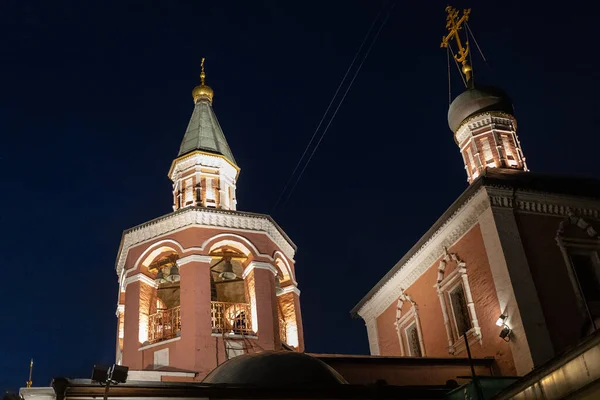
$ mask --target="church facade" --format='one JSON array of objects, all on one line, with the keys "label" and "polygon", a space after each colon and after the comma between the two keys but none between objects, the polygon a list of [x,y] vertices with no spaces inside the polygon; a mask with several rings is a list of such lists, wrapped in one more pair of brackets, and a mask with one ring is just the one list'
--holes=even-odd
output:
[{"label": "church facade", "polygon": [[270,216],[237,211],[236,183],[239,169],[212,108],[213,90],[205,84],[205,74],[203,68],[200,85],[193,90],[194,108],[178,154],[169,171],[169,177],[173,182],[173,212],[127,230],[123,234],[116,262],[116,271],[119,278],[118,318],[116,357],[117,362],[134,370],[158,370],[171,371],[177,380],[193,379],[200,380],[220,364],[237,355],[265,350],[281,350],[303,351],[304,346],[298,284],[296,280],[294,263],[295,245]]},{"label": "church facade", "polygon": [[372,355],[423,357],[467,357],[467,343],[474,358],[494,357],[501,375],[524,375],[578,342],[598,327],[600,312],[600,182],[592,179],[555,176],[529,172],[517,133],[517,124],[510,99],[500,89],[471,85],[450,104],[448,119],[463,161],[469,186],[424,235],[356,306],[351,312],[365,321]]}]

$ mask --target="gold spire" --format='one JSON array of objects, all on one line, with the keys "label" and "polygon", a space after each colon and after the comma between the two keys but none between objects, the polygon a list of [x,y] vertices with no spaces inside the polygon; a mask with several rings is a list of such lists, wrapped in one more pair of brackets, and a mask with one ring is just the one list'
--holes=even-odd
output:
[{"label": "gold spire", "polygon": [[29,388],[32,386],[32,375],[33,363],[33,359],[31,359],[30,362],[29,375],[29,379],[26,383],[26,387]]},{"label": "gold spire", "polygon": [[450,46],[449,41],[454,37],[457,43],[458,51],[454,56],[456,61],[462,64],[462,73],[465,75],[467,84],[470,88],[472,84],[471,80],[472,76],[471,72],[472,68],[467,61],[467,57],[470,51],[468,38],[465,42],[464,48],[459,33],[462,28],[462,25],[467,22],[471,9],[463,9],[463,15],[459,18],[459,11],[449,5],[445,9],[447,13],[446,26],[449,32],[446,36],[442,38],[441,47],[446,49]]},{"label": "gold spire", "polygon": [[204,66],[205,58],[202,58],[201,65],[201,71],[200,76],[201,84],[195,87],[192,92],[193,98],[195,103],[201,99],[205,99],[212,103],[212,101],[214,94],[213,90],[209,86],[205,84],[205,80],[206,76]]}]

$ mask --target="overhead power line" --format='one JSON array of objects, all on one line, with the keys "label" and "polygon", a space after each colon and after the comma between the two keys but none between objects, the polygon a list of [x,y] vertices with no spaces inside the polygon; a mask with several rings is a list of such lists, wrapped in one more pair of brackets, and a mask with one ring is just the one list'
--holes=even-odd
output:
[{"label": "overhead power line", "polygon": [[[298,162],[280,194],[275,205],[272,210],[272,214],[276,210],[287,189],[292,181],[316,137],[319,131],[347,78],[363,48],[371,34],[382,12],[385,8],[385,2],[374,19],[351,63],[343,77],[318,125]],[[343,95],[311,153],[297,177],[286,198],[283,204],[287,203],[308,165],[312,159],[348,93],[378,37],[382,29],[386,23],[395,5],[395,2],[389,9],[361,61],[354,73]]]}]

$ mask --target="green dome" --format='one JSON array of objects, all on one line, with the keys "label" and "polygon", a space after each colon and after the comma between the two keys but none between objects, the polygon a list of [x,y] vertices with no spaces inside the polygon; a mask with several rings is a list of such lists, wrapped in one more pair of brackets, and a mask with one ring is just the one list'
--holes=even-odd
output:
[{"label": "green dome", "polygon": [[448,121],[450,129],[455,133],[463,122],[468,118],[477,114],[485,112],[496,111],[502,112],[513,115],[513,109],[512,102],[508,96],[501,90],[494,87],[479,86],[467,90],[455,98],[449,107],[448,116]]}]

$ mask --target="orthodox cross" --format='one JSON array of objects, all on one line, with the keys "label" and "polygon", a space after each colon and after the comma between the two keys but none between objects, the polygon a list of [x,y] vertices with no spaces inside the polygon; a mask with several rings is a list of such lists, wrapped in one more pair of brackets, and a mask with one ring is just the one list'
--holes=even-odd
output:
[{"label": "orthodox cross", "polygon": [[457,62],[462,64],[462,73],[464,73],[468,85],[471,86],[472,71],[472,67],[468,65],[467,58],[469,54],[469,42],[467,38],[465,41],[465,45],[463,46],[459,33],[463,26],[468,20],[471,9],[464,9],[462,15],[459,19],[459,11],[449,5],[446,8],[447,15],[446,22],[446,28],[449,33],[443,37],[440,47],[445,48],[451,47],[449,42],[454,38],[459,51],[453,56]]}]

